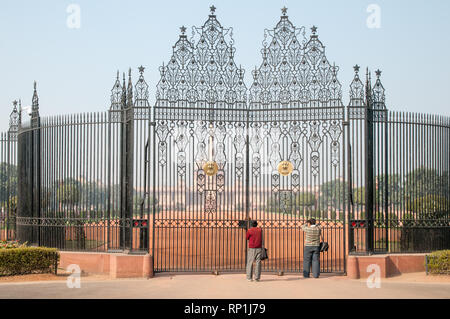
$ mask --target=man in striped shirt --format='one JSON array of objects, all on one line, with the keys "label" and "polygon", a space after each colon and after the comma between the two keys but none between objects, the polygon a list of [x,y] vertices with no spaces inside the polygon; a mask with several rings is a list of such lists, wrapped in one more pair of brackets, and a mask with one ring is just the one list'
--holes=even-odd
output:
[{"label": "man in striped shirt", "polygon": [[318,278],[320,273],[320,259],[319,261],[320,253],[320,241],[321,229],[319,225],[316,225],[316,220],[312,218],[313,219],[308,220],[306,224],[302,226],[302,230],[304,231],[305,235],[304,251],[303,270],[303,276],[308,279],[310,274],[311,265],[312,263],[312,272],[314,278]]}]

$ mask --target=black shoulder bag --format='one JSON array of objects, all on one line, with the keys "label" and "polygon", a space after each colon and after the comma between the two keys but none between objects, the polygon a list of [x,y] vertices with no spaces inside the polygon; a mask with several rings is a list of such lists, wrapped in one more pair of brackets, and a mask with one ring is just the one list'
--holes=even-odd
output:
[{"label": "black shoulder bag", "polygon": [[327,252],[329,247],[328,243],[323,241],[323,236],[322,229],[320,229],[321,233],[322,242],[321,240],[319,247],[320,252]]},{"label": "black shoulder bag", "polygon": [[268,259],[267,248],[264,247],[264,238],[263,233],[261,228],[262,243],[261,254],[261,260],[265,260]]}]

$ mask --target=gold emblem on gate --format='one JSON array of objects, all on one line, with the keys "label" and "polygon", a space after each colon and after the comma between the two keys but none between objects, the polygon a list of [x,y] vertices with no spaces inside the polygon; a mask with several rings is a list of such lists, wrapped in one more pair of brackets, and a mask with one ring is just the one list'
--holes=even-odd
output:
[{"label": "gold emblem on gate", "polygon": [[278,171],[281,175],[286,176],[290,175],[292,173],[293,169],[293,164],[289,161],[283,161],[279,163],[278,167]]},{"label": "gold emblem on gate", "polygon": [[208,161],[208,162],[204,164],[203,169],[206,175],[211,176],[213,176],[217,174],[218,170],[218,166],[216,162],[214,161]]}]

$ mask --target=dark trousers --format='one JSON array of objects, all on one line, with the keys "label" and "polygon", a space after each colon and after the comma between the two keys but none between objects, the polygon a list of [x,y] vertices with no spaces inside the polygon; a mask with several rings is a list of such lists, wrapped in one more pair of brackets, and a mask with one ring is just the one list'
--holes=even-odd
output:
[{"label": "dark trousers", "polygon": [[318,278],[320,274],[320,251],[319,246],[305,246],[304,249],[303,271],[303,276],[307,278],[308,278],[310,274],[311,265],[312,263],[312,271],[314,278]]}]

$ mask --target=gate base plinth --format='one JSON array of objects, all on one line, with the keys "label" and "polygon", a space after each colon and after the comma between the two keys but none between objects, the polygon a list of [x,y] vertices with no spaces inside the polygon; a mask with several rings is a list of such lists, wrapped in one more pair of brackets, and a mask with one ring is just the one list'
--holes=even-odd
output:
[{"label": "gate base plinth", "polygon": [[396,254],[382,255],[372,254],[374,255],[362,256],[348,256],[347,261],[347,276],[351,279],[360,279],[367,278],[377,272],[380,278],[387,278],[404,273],[419,272],[425,272],[425,254]]},{"label": "gate base plinth", "polygon": [[90,274],[100,274],[109,275],[111,279],[122,278],[150,278],[154,277],[153,264],[153,256],[148,254],[144,255],[130,255],[122,253],[103,253],[81,252],[74,252],[60,251],[60,262],[59,267],[66,269],[69,265],[74,264],[78,265],[82,272]]}]

